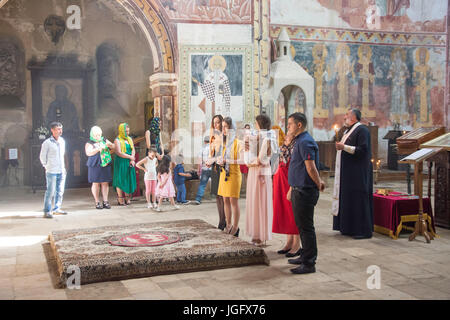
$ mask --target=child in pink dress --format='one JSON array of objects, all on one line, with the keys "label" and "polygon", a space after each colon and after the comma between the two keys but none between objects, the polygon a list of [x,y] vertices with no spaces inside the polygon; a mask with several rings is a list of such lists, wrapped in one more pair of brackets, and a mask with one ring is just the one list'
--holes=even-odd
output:
[{"label": "child in pink dress", "polygon": [[161,203],[163,198],[168,198],[176,210],[181,208],[175,204],[174,199],[175,195],[175,190],[172,179],[172,172],[170,168],[170,158],[165,155],[158,166],[157,171],[157,177],[156,196],[158,199],[158,206],[155,211],[161,211]]},{"label": "child in pink dress", "polygon": [[157,208],[156,199],[156,193],[157,175],[156,168],[158,163],[163,157],[157,152],[155,148],[148,149],[148,156],[144,158],[137,163],[136,162],[136,167],[144,171],[145,172],[144,179],[145,184],[146,188],[146,192],[147,208],[155,209]]}]

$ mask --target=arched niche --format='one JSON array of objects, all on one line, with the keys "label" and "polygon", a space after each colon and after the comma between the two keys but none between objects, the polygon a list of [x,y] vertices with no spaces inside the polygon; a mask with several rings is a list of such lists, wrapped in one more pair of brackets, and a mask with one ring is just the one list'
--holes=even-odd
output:
[{"label": "arched niche", "polygon": [[283,132],[287,132],[287,121],[290,114],[297,112],[305,113],[306,107],[306,97],[303,89],[294,85],[290,85],[283,88],[280,93],[274,105],[274,109],[273,114],[274,123],[282,128]]}]

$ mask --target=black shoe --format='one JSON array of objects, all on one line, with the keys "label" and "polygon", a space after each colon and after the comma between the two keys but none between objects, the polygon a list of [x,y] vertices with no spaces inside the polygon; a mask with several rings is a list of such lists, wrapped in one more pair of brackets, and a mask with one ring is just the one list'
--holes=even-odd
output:
[{"label": "black shoe", "polygon": [[285,256],[289,258],[297,256],[301,256],[301,255],[303,251],[301,247],[299,250],[298,250],[294,253],[289,253],[291,252],[286,253],[286,255]]},{"label": "black shoe", "polygon": [[299,258],[293,259],[288,259],[288,263],[291,264],[299,265],[302,264],[302,260],[300,256]]},{"label": "black shoe", "polygon": [[286,254],[287,253],[292,249],[290,248],[285,250],[281,249],[283,250],[278,250],[277,253],[280,254]]},{"label": "black shoe", "polygon": [[315,266],[307,266],[303,264],[302,263],[299,267],[291,269],[289,270],[294,274],[300,274],[315,273],[316,271]]},{"label": "black shoe", "polygon": [[239,227],[234,235],[235,237],[239,237],[239,232],[240,230]]},{"label": "black shoe", "polygon": [[353,235],[353,239],[357,240],[364,239],[369,239],[373,236],[369,235],[371,236],[359,235],[355,235],[354,237]]},{"label": "black shoe", "polygon": [[103,208],[107,209],[111,209],[111,207],[108,201],[103,201]]},{"label": "black shoe", "polygon": [[217,228],[223,231],[225,229],[225,225],[221,225],[219,224]]},{"label": "black shoe", "polygon": [[99,202],[97,202],[96,205],[96,209],[103,209],[103,205]]}]

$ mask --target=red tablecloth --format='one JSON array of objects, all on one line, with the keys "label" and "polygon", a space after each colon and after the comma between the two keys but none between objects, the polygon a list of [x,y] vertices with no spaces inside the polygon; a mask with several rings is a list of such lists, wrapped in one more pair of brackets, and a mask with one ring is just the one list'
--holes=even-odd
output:
[{"label": "red tablecloth", "polygon": [[[397,239],[402,228],[413,230],[414,224],[412,221],[415,221],[419,212],[419,199],[414,199],[410,196],[396,196],[401,194],[397,192],[391,192],[390,195],[385,196],[376,194],[373,195],[374,213],[374,231],[388,235],[394,239]],[[428,225],[433,236],[435,236],[435,229],[431,203],[429,198],[423,198],[423,211],[425,219],[428,223]]]}]

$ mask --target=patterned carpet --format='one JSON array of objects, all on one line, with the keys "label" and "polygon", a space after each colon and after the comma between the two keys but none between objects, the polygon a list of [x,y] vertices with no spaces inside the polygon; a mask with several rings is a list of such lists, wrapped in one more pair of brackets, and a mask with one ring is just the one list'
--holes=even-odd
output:
[{"label": "patterned carpet", "polygon": [[72,282],[74,271],[73,265],[80,269],[81,284],[152,276],[158,275],[236,267],[259,264],[269,265],[269,261],[263,249],[254,246],[238,238],[224,233],[215,227],[202,220],[194,220],[181,220],[119,226],[109,226],[97,228],[81,229],[52,232],[49,236],[50,243],[57,263],[61,287],[65,287],[68,277]]}]

